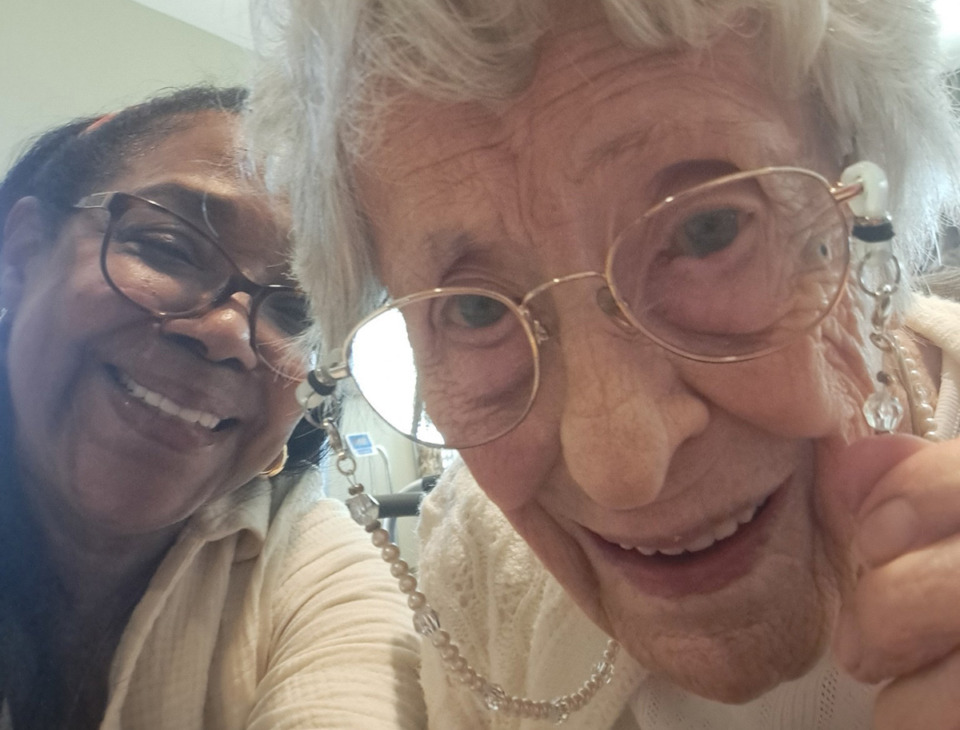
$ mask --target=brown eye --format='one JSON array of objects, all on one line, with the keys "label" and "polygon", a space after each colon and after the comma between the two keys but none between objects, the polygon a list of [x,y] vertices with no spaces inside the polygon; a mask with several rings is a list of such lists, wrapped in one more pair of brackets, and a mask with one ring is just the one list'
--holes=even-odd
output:
[{"label": "brown eye", "polygon": [[695,258],[702,259],[726,248],[735,241],[739,233],[739,211],[731,208],[725,208],[696,213],[682,222],[682,240],[678,242],[682,252]]}]

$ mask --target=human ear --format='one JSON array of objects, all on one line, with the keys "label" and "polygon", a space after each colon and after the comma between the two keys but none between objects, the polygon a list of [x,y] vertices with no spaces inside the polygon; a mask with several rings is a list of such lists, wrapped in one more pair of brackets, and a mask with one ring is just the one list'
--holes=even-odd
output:
[{"label": "human ear", "polygon": [[45,249],[45,230],[40,201],[32,196],[19,199],[12,207],[4,223],[2,243],[0,247],[0,307],[13,312],[24,295],[27,263]]}]

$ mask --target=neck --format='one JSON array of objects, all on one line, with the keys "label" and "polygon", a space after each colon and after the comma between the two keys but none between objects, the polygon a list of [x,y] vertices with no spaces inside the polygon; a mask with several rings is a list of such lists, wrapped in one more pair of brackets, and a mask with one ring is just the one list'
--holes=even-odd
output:
[{"label": "neck", "polygon": [[127,613],[145,589],[154,571],[181,528],[182,523],[149,533],[132,535],[119,533],[104,526],[90,523],[57,500],[46,496],[57,494],[56,490],[46,488],[21,470],[20,481],[24,498],[39,528],[37,535],[61,586],[70,617],[82,624],[88,619],[115,620],[118,613]]}]

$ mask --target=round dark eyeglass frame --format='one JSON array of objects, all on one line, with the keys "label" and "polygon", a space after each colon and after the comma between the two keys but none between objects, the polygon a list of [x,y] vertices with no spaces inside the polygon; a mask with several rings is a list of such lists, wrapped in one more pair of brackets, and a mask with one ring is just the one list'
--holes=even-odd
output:
[{"label": "round dark eyeglass frame", "polygon": [[[245,293],[251,297],[248,318],[251,342],[257,349],[256,328],[257,316],[260,305],[268,296],[278,292],[285,292],[298,296],[303,296],[295,287],[279,284],[261,284],[252,280],[243,273],[232,258],[213,238],[187,219],[155,201],[130,193],[113,191],[96,193],[84,197],[71,207],[80,210],[103,208],[108,212],[110,219],[104,233],[99,257],[101,274],[111,289],[124,299],[162,320],[199,317],[223,305],[236,293]],[[211,246],[228,265],[231,272],[221,286],[209,293],[207,301],[202,301],[195,307],[182,311],[163,311],[147,306],[125,291],[110,276],[107,261],[109,242],[118,218],[135,205],[145,205],[172,217]]]}]

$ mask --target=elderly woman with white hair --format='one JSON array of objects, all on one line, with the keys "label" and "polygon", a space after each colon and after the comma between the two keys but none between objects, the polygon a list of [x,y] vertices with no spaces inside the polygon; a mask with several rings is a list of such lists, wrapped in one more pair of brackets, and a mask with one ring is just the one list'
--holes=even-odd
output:
[{"label": "elderly woman with white hair", "polygon": [[[960,310],[956,280],[930,278],[940,226],[957,213],[960,135],[937,56],[937,22],[929,2],[894,0],[303,0],[278,13],[282,42],[261,76],[253,125],[275,159],[272,175],[289,189],[300,237],[299,275],[314,298],[326,346],[302,396],[308,409],[351,380],[380,415],[413,440],[459,449],[462,458],[424,505],[419,588],[394,548],[384,547],[425,639],[422,677],[433,728],[535,728],[550,720],[593,730],[960,728]],[[385,546],[375,510],[358,484],[353,490],[354,516]],[[388,361],[395,376],[379,389],[370,362]]]}]

